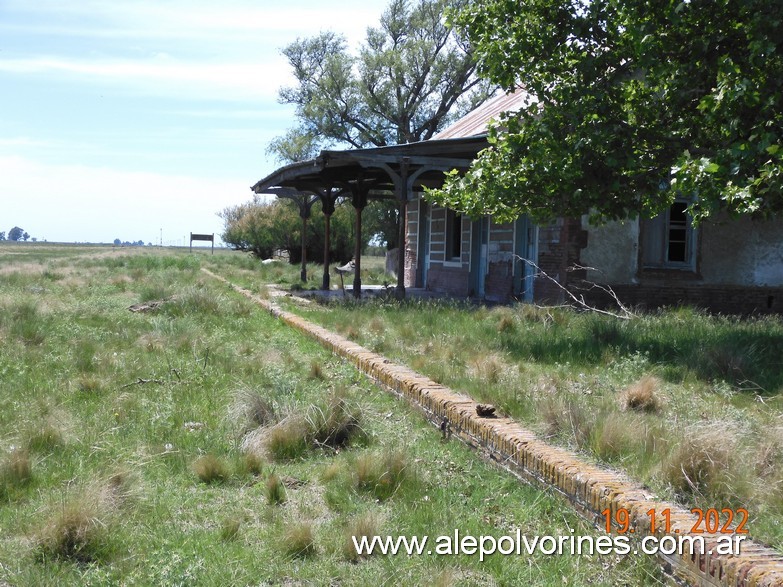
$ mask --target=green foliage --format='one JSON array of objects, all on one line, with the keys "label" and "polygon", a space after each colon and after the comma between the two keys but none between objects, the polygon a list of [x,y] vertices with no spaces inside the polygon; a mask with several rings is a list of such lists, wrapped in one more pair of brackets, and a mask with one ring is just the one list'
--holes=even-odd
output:
[{"label": "green foliage", "polygon": [[444,189],[433,193],[434,200],[474,215],[493,213],[502,221],[527,213],[542,222],[557,216],[577,216],[589,212],[605,219],[656,214],[680,194],[694,198],[693,213],[697,220],[723,208],[734,214],[753,213],[764,217],[783,210],[783,18],[778,0],[664,2],[652,3],[640,0],[532,0],[521,3],[505,0],[470,3],[458,18],[476,49],[482,73],[507,89],[520,87],[534,97],[525,109],[501,116],[490,136],[490,148],[484,151],[464,178],[452,177]]},{"label": "green foliage", "polygon": [[[301,243],[302,219],[298,208],[291,200],[278,199],[268,202],[256,196],[252,201],[224,209],[219,215],[224,221],[223,241],[238,250],[247,251],[262,259],[271,258],[276,251],[286,251],[291,263],[301,262]],[[349,260],[353,254],[354,232],[354,210],[348,203],[337,206],[331,217],[330,257],[332,261]],[[306,252],[308,261],[322,262],[325,237],[325,216],[321,213],[320,202],[312,207],[307,224]],[[362,247],[367,245],[371,235],[364,231]]]},{"label": "green foliage", "polygon": [[280,102],[295,105],[299,126],[284,137],[273,142],[269,149],[287,163],[314,154],[317,144],[346,143],[354,147],[379,146],[428,140],[458,113],[468,110],[487,98],[486,88],[475,75],[475,63],[470,46],[461,35],[444,23],[443,14],[445,7],[456,4],[447,0],[424,0],[413,3],[402,0],[392,0],[382,16],[378,27],[368,29],[367,38],[358,56],[350,54],[344,37],[330,31],[312,38],[300,39],[286,47],[283,52],[292,68],[297,84],[280,90]]}]

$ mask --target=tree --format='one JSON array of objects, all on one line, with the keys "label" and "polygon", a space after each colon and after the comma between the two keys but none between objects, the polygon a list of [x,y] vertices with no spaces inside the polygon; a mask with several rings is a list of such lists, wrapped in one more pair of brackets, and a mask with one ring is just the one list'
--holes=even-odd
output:
[{"label": "tree", "polygon": [[25,234],[24,230],[17,226],[15,226],[8,232],[8,241],[18,241],[23,238],[24,233]]},{"label": "tree", "polygon": [[297,127],[270,145],[270,151],[284,161],[313,155],[320,147],[341,143],[355,147],[380,146],[425,140],[431,137],[458,114],[473,108],[488,97],[488,85],[475,76],[475,62],[471,48],[462,36],[444,22],[443,14],[446,6],[455,4],[454,0],[393,0],[381,17],[379,28],[368,28],[366,41],[357,56],[350,54],[344,37],[329,31],[312,38],[298,40],[282,50],[292,67],[297,85],[279,90],[280,102],[296,106]]},{"label": "tree", "polygon": [[637,0],[484,0],[470,4],[458,17],[477,53],[482,74],[509,90],[520,86],[532,96],[529,106],[519,112],[502,116],[491,134],[490,144],[463,179],[454,174],[443,190],[433,192],[433,200],[475,215],[493,213],[503,220],[527,213],[540,220],[591,212],[605,219],[654,214],[670,204],[677,195],[693,198],[692,213],[699,219],[722,209],[734,214],[751,214],[767,217],[783,210],[783,16],[779,0],[672,0],[660,2]]},{"label": "tree", "polygon": [[0,241],[5,241],[6,239],[6,234],[4,231],[0,231]]},{"label": "tree", "polygon": [[[291,263],[298,263],[301,259],[301,236],[302,224],[297,207],[290,200],[278,199],[266,203],[257,196],[252,201],[239,205],[226,208],[218,214],[224,221],[224,230],[220,238],[234,249],[250,252],[255,256],[262,259],[269,258],[279,249],[287,252]],[[331,229],[332,233],[330,257],[347,261],[352,256],[353,230],[352,213],[349,206],[338,204],[331,220]],[[323,215],[315,204],[309,223],[306,243],[308,260],[322,263],[325,226]],[[371,235],[363,234],[363,244],[366,245]]]}]

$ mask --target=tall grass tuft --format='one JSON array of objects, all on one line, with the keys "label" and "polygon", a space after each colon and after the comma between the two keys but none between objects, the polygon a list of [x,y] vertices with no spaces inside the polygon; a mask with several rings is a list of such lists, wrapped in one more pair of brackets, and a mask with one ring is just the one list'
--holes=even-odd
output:
[{"label": "tall grass tuft", "polygon": [[241,519],[237,517],[232,517],[224,520],[221,525],[220,532],[220,541],[227,542],[235,541],[237,539],[241,525]]},{"label": "tall grass tuft", "polygon": [[38,557],[44,560],[54,559],[85,563],[101,561],[110,557],[115,550],[112,537],[117,523],[119,509],[123,506],[130,492],[128,475],[120,473],[99,484],[82,488],[79,492],[53,507],[34,537],[35,546]]},{"label": "tall grass tuft", "polygon": [[286,500],[286,494],[285,487],[279,477],[274,472],[265,480],[264,493],[268,503],[271,505],[276,505],[284,503]]},{"label": "tall grass tuft", "polygon": [[200,457],[193,463],[192,467],[199,480],[207,484],[216,483],[221,483],[227,480],[230,476],[230,471],[225,462],[216,456],[211,454],[207,454]]},{"label": "tall grass tuft", "polygon": [[361,558],[366,558],[371,555],[365,552],[360,555],[357,551],[356,545],[361,543],[362,538],[369,540],[378,535],[378,518],[371,512],[367,512],[352,520],[346,531],[346,536],[343,548],[343,553],[346,559],[352,562],[356,562]]},{"label": "tall grass tuft", "polygon": [[360,424],[361,418],[361,411],[358,406],[351,404],[342,392],[334,391],[328,395],[325,405],[314,405],[309,408],[306,415],[310,436],[315,445],[339,448],[347,445],[358,436],[363,434]]},{"label": "tall grass tuft", "polygon": [[682,439],[664,460],[661,468],[664,481],[668,483],[678,494],[690,497],[703,497],[718,500],[730,500],[736,497],[736,490],[740,489],[739,484],[734,489],[732,485],[738,482],[737,468],[738,442],[735,434],[723,423],[714,423],[708,426],[693,427],[682,434]]},{"label": "tall grass tuft", "polygon": [[0,325],[7,325],[11,336],[29,346],[36,346],[40,345],[45,341],[47,328],[45,319],[41,314],[36,303],[29,300],[24,300],[11,305],[11,306],[0,309]]},{"label": "tall grass tuft", "polygon": [[19,491],[29,484],[32,479],[32,466],[30,457],[27,450],[16,448],[3,456],[0,462],[0,500],[13,500]]},{"label": "tall grass tuft", "polygon": [[289,556],[296,557],[306,557],[315,555],[317,551],[312,526],[309,522],[300,522],[291,526],[286,530],[282,541],[284,550]]},{"label": "tall grass tuft", "polygon": [[370,453],[363,454],[355,461],[353,474],[355,486],[358,490],[369,493],[381,502],[394,496],[404,483],[413,479],[413,471],[406,453],[403,449],[387,450],[380,454]]},{"label": "tall grass tuft", "polygon": [[228,419],[231,426],[240,437],[259,427],[267,425],[275,421],[275,410],[273,404],[258,391],[247,388],[242,388],[236,392],[228,411]]},{"label": "tall grass tuft", "polygon": [[622,409],[650,413],[657,413],[663,408],[663,401],[660,394],[661,381],[656,377],[648,375],[643,377],[635,383],[627,387],[620,395],[620,405]]}]

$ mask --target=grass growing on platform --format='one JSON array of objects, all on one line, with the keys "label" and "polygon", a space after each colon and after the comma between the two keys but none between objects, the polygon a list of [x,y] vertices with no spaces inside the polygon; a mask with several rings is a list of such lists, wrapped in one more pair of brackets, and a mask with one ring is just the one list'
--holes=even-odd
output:
[{"label": "grass growing on platform", "polygon": [[779,549],[783,547],[783,446],[777,439],[783,438],[783,320],[776,316],[745,318],[714,316],[689,308],[670,309],[625,320],[563,308],[543,308],[526,305],[490,308],[454,301],[384,299],[300,305],[284,299],[287,308],[479,401],[496,405],[503,412],[517,418],[542,437],[622,470],[653,488],[659,496],[706,509],[746,507],[751,513],[751,535]]},{"label": "grass growing on platform", "polygon": [[[0,582],[15,585],[80,584],[98,585],[393,584],[656,585],[661,577],[656,562],[648,557],[492,556],[481,564],[476,556],[350,556],[345,549],[347,535],[399,535],[511,534],[519,527],[525,535],[602,534],[572,513],[560,498],[531,489],[491,466],[458,442],[442,442],[440,433],[343,362],[198,270],[204,264],[261,285],[266,277],[246,257],[222,251],[213,255],[147,247],[136,249],[21,244],[0,246],[0,369],[3,385],[0,407]],[[305,451],[279,461],[242,451],[243,440],[254,431],[278,421],[298,407],[306,430]],[[129,312],[131,305],[158,301],[163,303],[147,311]]]}]

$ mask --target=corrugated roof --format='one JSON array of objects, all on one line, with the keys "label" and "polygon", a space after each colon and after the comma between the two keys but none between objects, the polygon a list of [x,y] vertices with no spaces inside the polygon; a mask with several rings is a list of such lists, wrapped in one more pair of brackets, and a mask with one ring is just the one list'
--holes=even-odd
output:
[{"label": "corrugated roof", "polygon": [[516,91],[498,96],[489,100],[457,121],[446,129],[435,135],[434,139],[442,139],[463,138],[483,135],[488,132],[489,122],[503,112],[520,110],[530,99],[530,95],[521,89],[517,89]]}]

